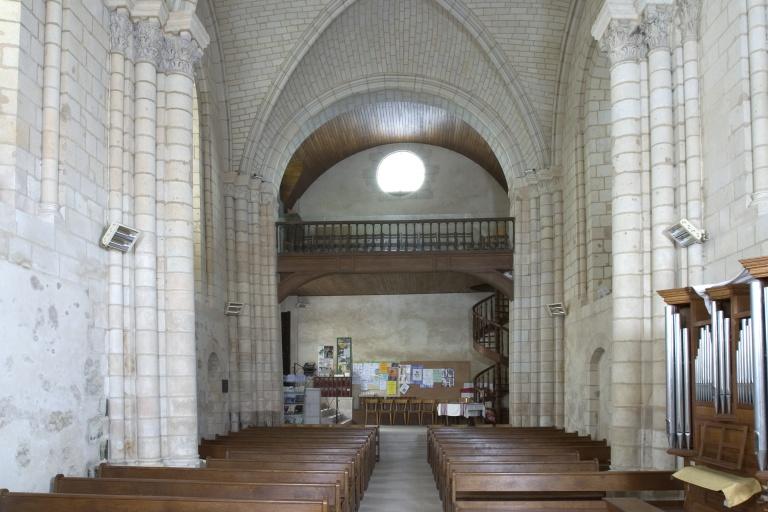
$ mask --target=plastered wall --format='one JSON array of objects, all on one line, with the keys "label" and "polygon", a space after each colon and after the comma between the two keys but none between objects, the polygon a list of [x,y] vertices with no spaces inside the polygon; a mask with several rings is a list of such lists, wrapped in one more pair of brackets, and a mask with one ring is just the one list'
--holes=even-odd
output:
[{"label": "plastered wall", "polygon": [[350,336],[353,340],[353,357],[355,361],[390,361],[413,360],[472,361],[472,374],[476,373],[491,364],[478,357],[472,348],[470,307],[490,294],[484,293],[474,294],[446,294],[322,297],[305,297],[306,307],[298,307],[295,295],[289,297],[282,303],[282,311],[291,311],[292,333],[291,363],[317,362],[317,345],[328,344],[335,345],[337,337]]},{"label": "plastered wall", "polygon": [[[338,163],[321,176],[298,201],[296,210],[304,220],[337,220],[360,219],[454,216],[463,217],[488,217],[508,215],[508,199],[503,189],[485,170],[468,158],[444,148],[422,144],[389,144],[360,152]],[[419,155],[425,164],[426,175],[423,187],[418,191],[406,196],[392,196],[381,191],[376,182],[376,170],[379,163],[385,156],[397,150],[410,150]]]}]

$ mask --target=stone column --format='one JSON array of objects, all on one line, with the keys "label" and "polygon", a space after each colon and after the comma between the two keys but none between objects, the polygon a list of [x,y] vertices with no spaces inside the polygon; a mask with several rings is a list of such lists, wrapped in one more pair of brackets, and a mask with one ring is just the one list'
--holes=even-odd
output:
[{"label": "stone column", "polygon": [[523,276],[523,266],[527,260],[524,250],[523,232],[525,223],[523,218],[524,202],[519,189],[515,188],[510,194],[511,216],[515,218],[514,245],[515,250],[514,273],[514,297],[510,305],[510,324],[511,328],[509,354],[509,384],[510,390],[509,403],[509,416],[510,424],[514,426],[522,426],[522,414],[521,407],[523,394],[522,373],[523,322],[527,319],[522,310],[523,298],[525,290],[522,284]]},{"label": "stone column", "polygon": [[135,109],[134,132],[135,148],[134,159],[135,227],[143,233],[135,247],[136,375],[136,383],[138,422],[138,459],[140,464],[156,464],[160,462],[160,396],[158,367],[157,266],[157,228],[156,133],[157,65],[163,43],[163,37],[158,19],[146,19],[136,22],[135,75]]},{"label": "stone column", "polygon": [[270,426],[281,425],[283,413],[282,398],[282,347],[279,317],[280,313],[277,298],[277,256],[276,239],[277,199],[279,191],[275,189],[269,190],[271,183],[262,183],[260,187],[260,198],[261,212],[260,216],[261,270],[261,311],[263,326],[263,343],[260,359],[264,362],[262,367],[265,380],[259,388],[265,399],[263,406],[263,424]]},{"label": "stone column", "polygon": [[[225,204],[224,210],[225,216],[227,268],[227,301],[237,301],[237,270],[235,224],[235,191],[233,185],[227,183],[224,196]],[[240,389],[238,369],[239,360],[238,339],[238,316],[229,316],[228,321],[229,355],[229,394],[230,430],[236,432],[240,430]]]},{"label": "stone column", "polygon": [[[110,26],[111,48],[110,56],[109,143],[109,175],[108,218],[110,223],[123,221],[123,179],[124,121],[123,116],[125,55],[133,35],[133,27],[126,11],[115,10],[110,13]],[[109,461],[121,463],[124,459],[124,357],[123,353],[124,315],[123,292],[123,253],[116,251],[110,251],[108,269],[109,295],[108,314],[108,366],[109,432],[110,448]]]},{"label": "stone column", "polygon": [[254,409],[254,392],[251,339],[251,328],[253,321],[253,301],[251,293],[250,261],[252,256],[250,245],[250,209],[249,192],[245,184],[239,184],[234,187],[234,197],[233,202],[236,272],[236,287],[235,291],[238,301],[244,304],[243,311],[237,319],[237,353],[238,359],[235,367],[240,391],[240,402],[239,406],[241,426],[247,426],[253,423]]},{"label": "stone column", "polygon": [[759,214],[768,213],[768,45],[767,12],[765,0],[747,0],[748,19],[750,92],[751,118],[753,191],[752,196],[753,203],[757,205]]},{"label": "stone column", "polygon": [[528,422],[526,426],[540,426],[540,420],[541,380],[542,376],[540,363],[541,359],[540,329],[542,317],[541,296],[541,239],[540,192],[535,181],[531,180],[528,187],[529,201],[529,262],[530,282],[528,302],[528,371],[529,383]]},{"label": "stone column", "polygon": [[646,49],[642,32],[635,20],[611,19],[606,26],[593,28],[593,34],[600,42],[602,48],[609,54],[612,66],[610,75],[612,111],[612,156],[614,171],[612,206],[613,310],[613,345],[612,386],[613,414],[611,420],[612,463],[615,468],[640,467],[640,447],[639,430],[641,423],[641,341],[644,337],[643,322],[643,270],[642,233],[643,223],[642,198],[642,147],[640,91],[641,70],[638,60],[645,57]]},{"label": "stone column", "polygon": [[[123,404],[124,429],[123,444],[123,462],[133,464],[137,462],[138,432],[136,402],[135,326],[135,271],[134,267],[135,253],[131,251],[123,255]],[[123,132],[123,203],[122,207],[124,223],[130,226],[134,225],[134,83],[134,51],[135,41],[131,36],[124,61]]]},{"label": "stone column", "polygon": [[51,219],[58,211],[59,201],[60,112],[63,9],[61,0],[45,0],[44,51],[42,108],[41,151],[41,186],[40,213]]},{"label": "stone column", "polygon": [[540,319],[537,345],[539,356],[539,393],[538,426],[552,426],[554,422],[554,402],[555,386],[554,363],[554,319],[547,311],[547,305],[554,302],[554,212],[552,195],[554,183],[552,179],[545,178],[539,181],[537,185],[539,193],[540,250],[539,299],[535,306],[538,310]]},{"label": "stone column", "polygon": [[[564,302],[564,270],[563,247],[563,197],[561,179],[556,179],[552,196],[554,220],[554,298],[556,302]],[[554,344],[555,348],[554,363],[554,376],[555,380],[554,399],[554,425],[559,428],[564,428],[564,364],[565,360],[564,343],[564,317],[554,318]]]},{"label": "stone column", "polygon": [[[701,139],[701,115],[698,54],[699,50],[698,37],[701,0],[680,0],[679,5],[681,24],[680,28],[683,42],[685,109],[685,134],[687,191],[687,217],[698,229],[703,227]],[[703,282],[703,245],[693,244],[687,248],[688,268],[688,284],[699,284]]]},{"label": "stone column", "polygon": [[249,204],[249,252],[252,258],[249,270],[250,287],[251,323],[250,335],[248,340],[251,357],[250,368],[253,385],[251,399],[253,406],[253,416],[252,421],[254,425],[262,426],[266,424],[266,408],[265,383],[267,379],[267,362],[265,356],[265,347],[268,342],[263,310],[266,305],[263,300],[262,283],[262,266],[266,264],[266,254],[262,251],[261,236],[261,179],[250,179],[246,185]]},{"label": "stone column", "polygon": [[[672,288],[676,285],[676,254],[673,242],[664,234],[664,230],[676,222],[675,209],[675,158],[672,80],[672,63],[670,43],[670,32],[673,6],[652,4],[646,8],[645,19],[646,38],[649,46],[648,58],[650,129],[651,196],[651,287],[653,291]],[[664,375],[665,361],[665,338],[664,301],[654,292],[651,297],[652,305],[652,347],[649,356],[652,362],[652,387],[651,398],[653,443],[652,467],[669,466],[670,458],[666,453],[667,441],[665,437],[666,423],[665,381],[656,377]]]},{"label": "stone column", "polygon": [[164,455],[165,464],[172,465],[196,466],[200,463],[197,453],[197,400],[194,284],[194,253],[192,191],[192,119],[193,65],[202,55],[201,48],[187,31],[177,35],[167,35],[163,53],[163,65],[166,75],[165,220],[166,303],[165,307],[166,329],[167,451]]}]

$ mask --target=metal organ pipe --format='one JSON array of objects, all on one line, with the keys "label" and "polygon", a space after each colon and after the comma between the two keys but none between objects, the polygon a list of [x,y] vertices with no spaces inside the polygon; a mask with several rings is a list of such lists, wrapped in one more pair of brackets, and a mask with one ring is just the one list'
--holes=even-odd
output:
[{"label": "metal organ pipe", "polygon": [[675,415],[675,375],[674,324],[673,319],[676,307],[667,305],[665,309],[666,359],[666,375],[667,379],[666,394],[667,408],[666,415],[667,431],[670,447],[675,447],[675,428],[676,424]]},{"label": "metal organ pipe", "polygon": [[765,471],[768,466],[768,429],[768,419],[766,415],[766,347],[765,322],[768,317],[768,288],[764,289],[762,283],[758,280],[753,280],[750,285],[753,359],[754,377],[754,419],[755,441],[758,466],[761,471]]},{"label": "metal organ pipe", "polygon": [[683,328],[681,334],[683,369],[683,388],[682,392],[683,396],[684,432],[684,448],[691,448],[692,419],[691,412],[691,402],[690,391],[691,387],[690,372],[690,362],[688,328]]}]

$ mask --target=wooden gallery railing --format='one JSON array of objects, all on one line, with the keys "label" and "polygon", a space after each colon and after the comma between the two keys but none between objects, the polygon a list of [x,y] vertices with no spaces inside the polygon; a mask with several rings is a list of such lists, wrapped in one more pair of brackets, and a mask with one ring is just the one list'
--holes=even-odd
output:
[{"label": "wooden gallery railing", "polygon": [[514,218],[478,218],[474,219],[432,219],[385,221],[277,222],[278,253],[333,253],[404,252],[489,251],[513,251]]}]

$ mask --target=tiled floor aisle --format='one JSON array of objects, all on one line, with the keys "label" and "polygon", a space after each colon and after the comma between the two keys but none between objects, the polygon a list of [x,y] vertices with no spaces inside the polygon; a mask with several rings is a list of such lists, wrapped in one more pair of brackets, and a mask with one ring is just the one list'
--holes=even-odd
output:
[{"label": "tiled floor aisle", "polygon": [[426,427],[398,427],[381,426],[380,459],[375,468],[367,490],[361,504],[359,512],[440,512],[442,507],[431,471],[426,459]]}]

